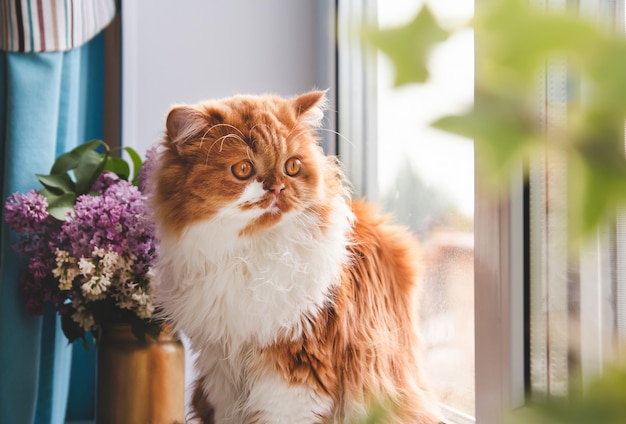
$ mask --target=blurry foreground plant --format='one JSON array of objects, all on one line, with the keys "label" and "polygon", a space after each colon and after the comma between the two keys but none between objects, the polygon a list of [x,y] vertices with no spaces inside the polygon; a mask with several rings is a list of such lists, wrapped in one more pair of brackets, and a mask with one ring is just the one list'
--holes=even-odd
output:
[{"label": "blurry foreground plant", "polygon": [[[474,108],[462,114],[444,117],[431,124],[437,128],[473,139],[480,159],[481,179],[496,189],[506,189],[512,166],[529,161],[537,152],[563,158],[568,166],[569,220],[574,240],[584,238],[603,221],[614,216],[617,207],[626,201],[626,159],[624,153],[624,123],[626,116],[626,41],[609,28],[602,28],[577,16],[537,9],[524,0],[502,0],[483,3],[477,10],[475,20],[451,30],[444,29],[425,5],[412,21],[401,27],[385,29],[365,29],[364,36],[366,42],[378,48],[392,60],[396,71],[395,85],[425,82],[428,78],[427,61],[430,50],[457,31],[473,28],[477,47]],[[550,64],[566,63],[569,77],[574,77],[578,84],[567,83],[583,101],[557,105],[567,111],[567,118],[547,130],[537,111],[543,73]]]},{"label": "blurry foreground plant", "polygon": [[623,424],[626,420],[626,367],[619,365],[607,366],[603,373],[591,381],[588,386],[582,388],[582,393],[572,394],[566,398],[553,397],[544,402],[535,404],[514,413],[510,421],[514,424]]}]

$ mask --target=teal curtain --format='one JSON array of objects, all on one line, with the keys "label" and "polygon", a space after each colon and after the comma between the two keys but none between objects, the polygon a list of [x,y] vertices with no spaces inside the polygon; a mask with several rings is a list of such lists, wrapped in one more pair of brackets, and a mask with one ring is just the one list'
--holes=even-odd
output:
[{"label": "teal curtain", "polygon": [[[48,172],[55,157],[80,143],[95,138],[103,138],[103,38],[98,36],[87,44],[67,52],[27,53],[0,52],[0,166],[2,182],[2,201],[11,194],[39,187],[34,174]],[[25,262],[12,251],[11,246],[17,237],[5,227],[3,219],[1,232],[0,279],[0,423],[31,424],[63,424],[67,415],[79,416],[93,413],[93,352],[88,354],[68,344],[61,330],[59,318],[50,307],[42,317],[29,316],[25,311],[24,301],[20,295],[18,281]],[[74,387],[68,413],[68,398],[73,355],[75,374],[71,381],[81,387]]]}]

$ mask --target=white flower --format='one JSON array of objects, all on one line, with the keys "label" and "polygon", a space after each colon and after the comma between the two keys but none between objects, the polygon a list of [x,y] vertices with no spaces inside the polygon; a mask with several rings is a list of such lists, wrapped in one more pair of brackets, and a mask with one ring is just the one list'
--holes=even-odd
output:
[{"label": "white flower", "polygon": [[81,286],[82,292],[86,299],[95,300],[102,299],[106,297],[105,293],[112,282],[105,276],[94,275]]},{"label": "white flower", "polygon": [[81,257],[78,262],[78,266],[80,270],[83,275],[88,275],[93,274],[95,270],[95,266],[92,259],[91,258],[87,258]]},{"label": "white flower", "polygon": [[113,251],[107,251],[102,256],[98,255],[101,259],[100,264],[102,267],[103,272],[108,274],[112,274],[119,268],[119,264],[120,258],[118,254]]},{"label": "white flower", "polygon": [[134,265],[137,259],[135,254],[128,252],[118,253],[97,247],[92,250],[91,257],[73,258],[69,252],[57,249],[55,253],[56,267],[53,271],[54,276],[59,280],[59,287],[63,290],[71,290],[74,281],[80,278],[80,290],[72,295],[72,304],[74,311],[70,317],[88,332],[97,326],[91,310],[92,302],[108,298],[114,299],[117,307],[132,311],[140,318],[145,319],[152,318],[155,308],[146,285],[153,275],[144,276],[139,279],[134,270]]},{"label": "white flower", "polygon": [[60,290],[70,290],[72,287],[72,283],[75,277],[79,275],[80,273],[74,258],[70,256],[68,252],[57,248],[55,251],[55,259],[57,267],[52,270],[53,276],[59,280],[59,284],[58,286]]},{"label": "white flower", "polygon": [[93,316],[90,311],[86,309],[81,300],[75,298],[72,300],[72,304],[75,310],[71,317],[76,322],[85,330],[88,331],[92,329],[95,325],[95,320]]}]

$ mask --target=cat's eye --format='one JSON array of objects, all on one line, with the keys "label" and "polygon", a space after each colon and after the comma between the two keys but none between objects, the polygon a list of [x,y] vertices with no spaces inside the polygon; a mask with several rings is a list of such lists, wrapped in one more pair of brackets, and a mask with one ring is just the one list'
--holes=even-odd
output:
[{"label": "cat's eye", "polygon": [[240,180],[244,180],[249,178],[254,175],[255,170],[253,165],[251,161],[247,160],[242,160],[231,167],[231,171],[234,176]]},{"label": "cat's eye", "polygon": [[293,177],[297,175],[298,175],[301,170],[302,166],[300,159],[294,157],[287,160],[284,171],[286,175]]}]

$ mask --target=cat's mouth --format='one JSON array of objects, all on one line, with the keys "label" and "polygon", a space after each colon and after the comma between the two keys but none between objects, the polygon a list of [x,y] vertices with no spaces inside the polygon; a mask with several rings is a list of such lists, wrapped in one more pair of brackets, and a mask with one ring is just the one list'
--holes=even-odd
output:
[{"label": "cat's mouth", "polygon": [[282,212],[283,207],[281,205],[281,201],[280,196],[270,196],[269,207],[268,205],[266,209],[268,214],[269,213],[276,214]]},{"label": "cat's mouth", "polygon": [[256,207],[262,210],[266,213],[277,214],[283,212],[285,207],[284,200],[281,196],[277,196],[273,194],[268,194],[268,195],[256,203]]},{"label": "cat's mouth", "polygon": [[268,228],[276,224],[281,221],[284,215],[290,208],[287,202],[281,197],[270,195],[257,202],[248,206],[254,208],[260,211],[260,215],[241,231],[239,235],[250,235],[264,228]]}]

